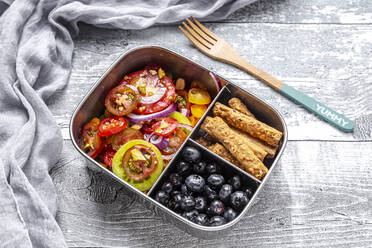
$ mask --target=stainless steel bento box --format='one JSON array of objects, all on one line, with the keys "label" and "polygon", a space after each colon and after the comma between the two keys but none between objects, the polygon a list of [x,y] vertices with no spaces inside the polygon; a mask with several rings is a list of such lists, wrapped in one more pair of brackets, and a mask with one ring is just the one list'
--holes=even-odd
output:
[{"label": "stainless steel bento box", "polygon": [[[125,53],[118,58],[94,85],[78,105],[72,116],[70,124],[70,134],[72,142],[76,149],[88,160],[88,164],[90,168],[101,171],[119,182],[128,188],[144,205],[153,210],[167,221],[172,223],[181,229],[195,236],[207,239],[217,237],[226,234],[229,229],[242,218],[242,217],[254,203],[257,196],[261,190],[279,159],[286,145],[287,139],[287,130],[286,125],[280,113],[263,101],[220,76],[217,76],[224,86],[218,93],[214,81],[208,69],[174,52],[164,48],[155,46],[148,46],[133,49]],[[82,126],[93,117],[101,115],[104,109],[104,100],[107,93],[122,79],[124,75],[142,68],[149,64],[158,64],[179,77],[183,77],[186,81],[197,80],[203,83],[214,98],[207,111],[194,129],[148,193],[149,194],[145,194],[112,173],[82,151],[77,144]],[[186,219],[154,200],[154,192],[174,168],[175,163],[179,158],[180,152],[186,144],[198,147],[204,156],[216,161],[229,171],[239,174],[242,178],[243,183],[252,187],[255,191],[254,195],[238,217],[232,221],[220,226],[209,227],[198,225]],[[264,122],[283,132],[283,137],[279,145],[277,153],[273,159],[265,159],[265,164],[269,169],[269,171],[263,180],[259,180],[222,158],[211,152],[206,148],[196,142],[198,131],[202,122],[207,115],[211,115],[211,109],[216,101],[226,103],[228,99],[235,96],[239,97],[259,120]]]}]

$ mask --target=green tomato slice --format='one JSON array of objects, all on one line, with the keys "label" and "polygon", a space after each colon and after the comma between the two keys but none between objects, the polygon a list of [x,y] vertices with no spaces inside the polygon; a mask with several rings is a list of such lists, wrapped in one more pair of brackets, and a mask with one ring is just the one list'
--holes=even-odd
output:
[{"label": "green tomato slice", "polygon": [[[112,169],[113,173],[130,184],[135,187],[139,190],[143,192],[149,190],[161,174],[163,170],[164,166],[162,156],[160,152],[157,147],[150,143],[144,140],[134,139],[136,140],[131,140],[122,146],[120,148],[116,153],[112,161]],[[151,148],[155,152],[157,160],[158,160],[158,164],[153,173],[146,178],[140,181],[135,181],[129,178],[125,173],[122,164],[123,157],[127,150],[134,146],[139,144]]]},{"label": "green tomato slice", "polygon": [[188,125],[192,126],[191,125],[191,124],[189,120],[186,116],[179,112],[176,111],[174,112],[168,116],[171,117],[175,119],[180,123]]}]

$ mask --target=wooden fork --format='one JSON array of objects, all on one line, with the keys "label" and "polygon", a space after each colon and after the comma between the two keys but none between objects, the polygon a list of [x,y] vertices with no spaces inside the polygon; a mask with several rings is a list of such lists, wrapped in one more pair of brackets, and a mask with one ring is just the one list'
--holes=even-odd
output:
[{"label": "wooden fork", "polygon": [[314,99],[275,78],[269,74],[259,69],[251,64],[239,55],[227,42],[216,35],[192,17],[193,22],[186,18],[187,24],[184,22],[182,23],[186,30],[180,26],[178,27],[192,43],[201,51],[205,54],[213,58],[233,65],[249,73],[262,81],[293,101],[303,106],[308,110],[316,114],[341,130],[345,132],[352,132],[354,128],[354,124],[351,120],[320,103]]}]

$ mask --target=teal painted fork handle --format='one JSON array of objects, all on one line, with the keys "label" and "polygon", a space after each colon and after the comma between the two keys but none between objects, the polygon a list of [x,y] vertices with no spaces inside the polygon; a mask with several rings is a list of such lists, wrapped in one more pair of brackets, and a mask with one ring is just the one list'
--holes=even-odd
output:
[{"label": "teal painted fork handle", "polygon": [[333,125],[345,132],[352,132],[354,128],[354,124],[351,120],[344,116],[331,109],[305,94],[288,85],[284,84],[280,89],[280,93],[303,106],[308,110],[316,114]]}]

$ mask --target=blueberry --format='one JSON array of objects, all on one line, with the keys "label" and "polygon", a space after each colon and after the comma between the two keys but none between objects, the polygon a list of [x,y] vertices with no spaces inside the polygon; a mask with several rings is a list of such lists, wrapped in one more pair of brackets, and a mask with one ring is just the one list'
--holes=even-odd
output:
[{"label": "blueberry", "polygon": [[214,215],[221,215],[224,211],[224,204],[219,200],[215,200],[211,202],[210,207],[213,214]]},{"label": "blueberry", "polygon": [[219,216],[214,216],[210,219],[209,224],[211,226],[217,226],[222,225],[226,223],[226,221],[223,217]]},{"label": "blueberry", "polygon": [[217,199],[218,197],[218,196],[217,192],[210,187],[211,186],[205,185],[203,191],[204,191],[204,195],[208,198],[207,199],[211,201]]},{"label": "blueberry", "polygon": [[230,204],[234,209],[239,210],[243,209],[247,204],[249,200],[247,196],[241,191],[236,191],[231,195]]},{"label": "blueberry", "polygon": [[223,184],[219,192],[219,199],[224,202],[228,202],[230,199],[230,197],[233,191],[233,187],[229,184]]},{"label": "blueberry", "polygon": [[192,191],[188,189],[189,188],[185,185],[187,184],[182,184],[181,189],[182,196],[183,194],[184,196],[187,195],[192,195]]},{"label": "blueberry", "polygon": [[224,181],[225,181],[223,176],[219,174],[211,174],[207,179],[208,185],[212,188],[217,189],[223,185]]},{"label": "blueberry", "polygon": [[176,173],[172,173],[171,175],[170,173],[169,179],[172,184],[175,187],[173,188],[177,188],[181,186],[182,184],[183,179],[180,175]]},{"label": "blueberry", "polygon": [[206,209],[206,214],[210,216],[213,216],[213,212],[211,207],[209,205]]},{"label": "blueberry", "polygon": [[205,184],[205,182],[204,178],[198,175],[194,174],[189,176],[188,176],[185,181],[185,183],[188,188],[189,189],[194,192],[200,192],[202,191]]},{"label": "blueberry", "polygon": [[182,213],[182,216],[187,219],[193,221],[198,215],[199,214],[198,211],[194,210],[190,210],[192,211],[186,211]]},{"label": "blueberry", "polygon": [[236,175],[232,177],[228,180],[228,183],[232,185],[235,190],[239,190],[241,186],[241,181],[239,176],[237,175]]},{"label": "blueberry", "polygon": [[169,194],[171,193],[173,189],[173,185],[169,182],[165,182],[162,186],[162,187],[161,189],[167,193]]},{"label": "blueberry", "polygon": [[198,214],[194,219],[193,221],[197,224],[205,226],[208,225],[209,220],[208,219],[207,215],[205,214]]},{"label": "blueberry", "polygon": [[207,202],[205,198],[206,197],[199,196],[195,198],[195,209],[199,211],[199,212],[203,212],[206,208],[207,204]]},{"label": "blueberry", "polygon": [[176,203],[180,203],[182,199],[182,196],[180,192],[176,193],[178,194],[174,194],[173,193],[172,198]]},{"label": "blueberry", "polygon": [[175,196],[176,195],[181,194],[181,191],[176,190],[171,192],[171,196]]},{"label": "blueberry", "polygon": [[185,146],[182,152],[182,156],[185,161],[189,162],[196,163],[200,161],[201,155],[199,151],[195,147],[189,146]]},{"label": "blueberry", "polygon": [[249,199],[253,196],[253,191],[249,188],[244,189],[243,191],[245,194]]},{"label": "blueberry", "polygon": [[209,175],[212,174],[219,173],[221,172],[221,168],[215,163],[211,163],[207,165],[205,169],[207,174]]},{"label": "blueberry", "polygon": [[236,211],[229,207],[229,208],[226,209],[223,216],[224,216],[224,217],[227,221],[231,221],[236,218],[237,214]]},{"label": "blueberry", "polygon": [[167,203],[169,199],[169,195],[164,191],[161,190],[157,192],[155,196],[155,200],[163,204],[166,204]]},{"label": "blueberry", "polygon": [[178,174],[184,177],[190,175],[192,173],[192,169],[190,164],[184,161],[180,161],[177,165],[177,170]]},{"label": "blueberry", "polygon": [[181,202],[181,208],[186,211],[190,211],[190,210],[194,209],[195,205],[195,200],[193,196],[183,196]]},{"label": "blueberry", "polygon": [[193,166],[194,172],[200,175],[203,175],[205,172],[206,167],[206,163],[202,161],[198,163],[195,163]]}]

